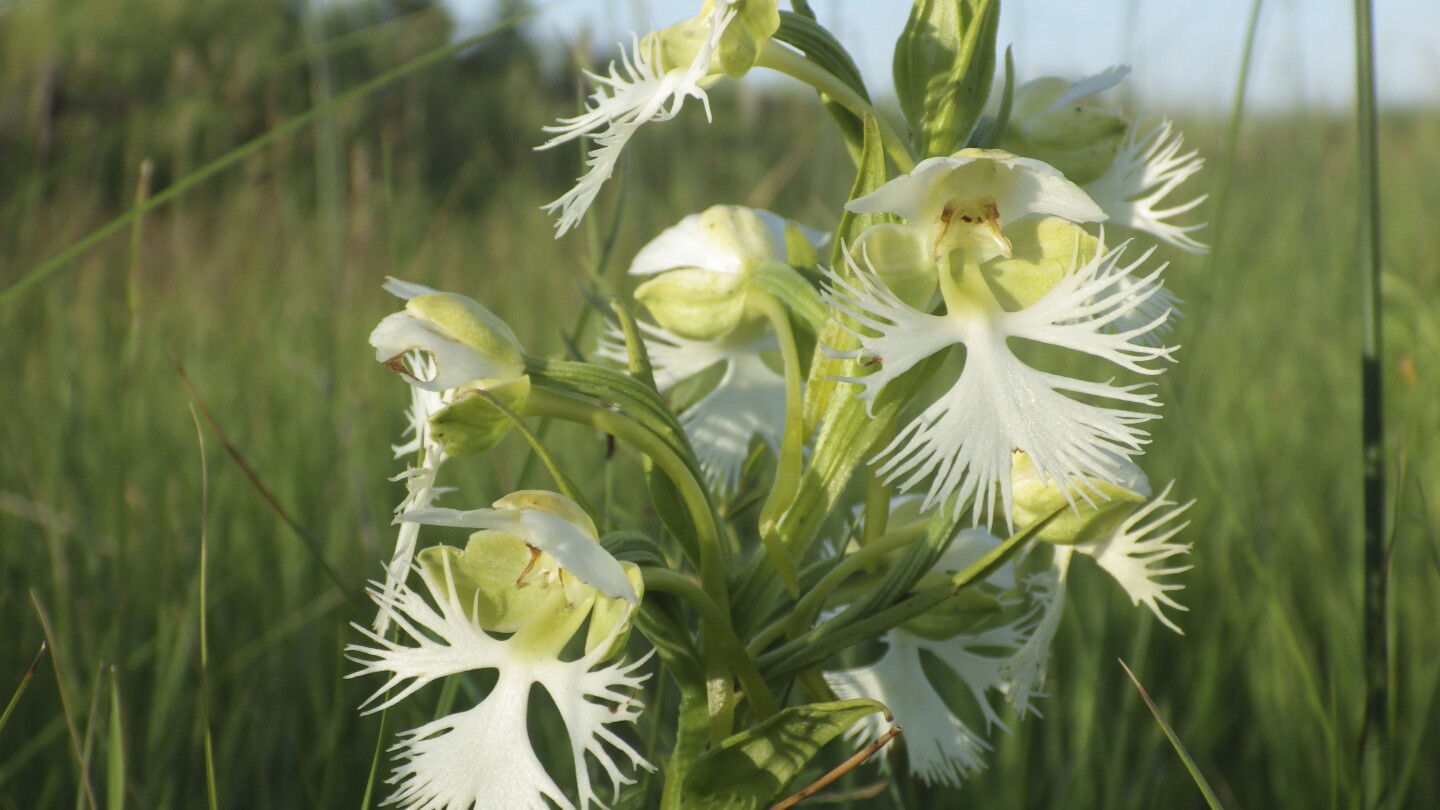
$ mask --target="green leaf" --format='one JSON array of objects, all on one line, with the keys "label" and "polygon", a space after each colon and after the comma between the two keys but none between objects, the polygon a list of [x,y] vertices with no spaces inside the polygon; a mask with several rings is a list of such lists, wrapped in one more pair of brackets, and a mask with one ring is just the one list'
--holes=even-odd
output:
[{"label": "green leaf", "polygon": [[776,297],[794,315],[807,325],[810,331],[817,332],[825,325],[828,309],[813,286],[793,267],[777,262],[764,262],[758,266],[751,276],[752,282],[761,289]]},{"label": "green leaf", "polygon": [[1134,685],[1174,749],[1181,759],[1195,784],[1202,794],[1208,806],[1214,810],[1223,810],[1223,806],[1196,763],[1174,730],[1161,714],[1158,708],[1133,672],[1121,659],[1120,664]]},{"label": "green leaf", "polygon": [[669,567],[661,547],[654,539],[641,532],[630,530],[622,530],[605,534],[600,540],[602,547],[618,560],[622,562],[631,562],[640,566]]},{"label": "green leaf", "polygon": [[[853,59],[833,35],[813,18],[813,14],[794,13],[781,11],[781,28],[773,35],[775,40],[791,45],[805,55],[807,59],[826,70],[868,102],[870,99],[861,74]],[[864,146],[865,131],[863,121],[853,112],[823,93],[819,94],[825,107],[837,123],[853,160],[859,165]]]},{"label": "green leaf", "polygon": [[1007,46],[1005,57],[1005,76],[1000,104],[996,116],[992,117],[988,116],[984,117],[975,128],[967,145],[982,148],[999,148],[1007,133],[1014,102],[1014,68],[1012,48]]},{"label": "green leaf", "polygon": [[683,806],[689,810],[745,810],[766,808],[782,797],[788,785],[823,746],[843,734],[864,716],[886,710],[882,704],[868,698],[791,707],[752,728],[730,737],[698,760],[685,779]]},{"label": "green leaf", "polygon": [[895,50],[894,78],[900,106],[913,134],[917,153],[923,158],[953,154],[965,145],[985,105],[995,68],[995,44],[1000,8],[999,0],[916,0]]}]

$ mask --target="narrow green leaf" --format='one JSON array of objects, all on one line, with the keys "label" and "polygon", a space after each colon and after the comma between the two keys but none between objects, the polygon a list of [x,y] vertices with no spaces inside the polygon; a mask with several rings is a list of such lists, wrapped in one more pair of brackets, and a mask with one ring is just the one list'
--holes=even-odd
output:
[{"label": "narrow green leaf", "polygon": [[107,807],[116,810],[123,808],[126,789],[126,766],[124,724],[116,669],[112,666],[110,672],[110,720],[108,734],[107,779]]},{"label": "narrow green leaf", "polygon": [[868,699],[851,700],[790,707],[762,723],[729,738],[699,759],[686,777],[683,790],[686,810],[745,810],[765,808],[784,796],[785,789],[822,747],[843,734],[865,716],[886,710],[882,704]]},{"label": "narrow green leaf", "polygon": [[34,676],[47,649],[47,644],[42,642],[37,654],[26,671],[6,707],[4,713],[0,715],[0,731],[2,731]]},{"label": "narrow green leaf", "polygon": [[1213,810],[1222,810],[1222,806],[1213,790],[1193,759],[1177,735],[1161,714],[1158,708],[1138,679],[1122,659],[1118,661],[1134,685],[1173,747],[1184,763],[1192,778],[1204,797],[1208,806]]}]

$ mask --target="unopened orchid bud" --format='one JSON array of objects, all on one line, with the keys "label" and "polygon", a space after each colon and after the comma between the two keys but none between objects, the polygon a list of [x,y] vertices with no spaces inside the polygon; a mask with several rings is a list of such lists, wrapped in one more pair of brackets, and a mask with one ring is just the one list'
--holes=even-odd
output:
[{"label": "unopened orchid bud", "polygon": [[[404,311],[387,316],[372,332],[369,343],[376,348],[376,359],[403,375],[412,384],[430,391],[444,391],[478,379],[513,380],[524,374],[524,358],[518,339],[507,324],[473,299],[452,293],[428,292],[409,298]],[[413,350],[426,355],[433,365],[427,371],[406,365],[405,356]]]},{"label": "unopened orchid bud", "polygon": [[451,457],[475,455],[493,448],[506,436],[513,425],[511,417],[495,406],[496,402],[513,412],[522,411],[532,386],[528,375],[509,380],[480,379],[464,384],[455,390],[451,403],[430,417],[429,424],[432,438]]},{"label": "unopened orchid bud", "polygon": [[628,272],[632,275],[656,275],[634,292],[663,329],[690,340],[713,340],[732,332],[747,316],[746,300],[751,276],[766,262],[786,263],[790,255],[805,253],[795,242],[802,241],[815,245],[824,243],[825,236],[807,230],[772,213],[744,207],[720,205],[688,216],[661,233],[638,252]]}]

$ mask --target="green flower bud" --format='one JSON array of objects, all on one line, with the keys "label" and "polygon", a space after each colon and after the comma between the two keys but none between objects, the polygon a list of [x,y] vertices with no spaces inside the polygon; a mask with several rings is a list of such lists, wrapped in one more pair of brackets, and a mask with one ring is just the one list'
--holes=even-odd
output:
[{"label": "green flower bud", "polygon": [[769,212],[737,206],[718,205],[688,216],[656,237],[638,252],[628,272],[632,275],[656,275],[637,289],[634,296],[645,305],[660,326],[683,338],[708,341],[728,334],[747,317],[746,298],[751,278],[760,266],[768,262],[786,262],[791,256],[814,261],[814,246],[827,238]]},{"label": "green flower bud", "polygon": [[1073,223],[1058,217],[1048,216],[1023,220],[1010,226],[1006,231],[1012,247],[1011,256],[996,258],[982,265],[981,270],[997,300],[1007,311],[1015,311],[1029,307],[1041,298],[1062,278],[1074,268],[1092,259],[1098,248],[1098,240]]},{"label": "green flower bud", "polygon": [[741,321],[745,313],[745,300],[749,282],[745,276],[692,268],[667,272],[641,285],[635,291],[635,298],[643,303],[660,326],[682,337],[695,340],[714,340],[732,331]]},{"label": "green flower bud", "polygon": [[[1003,611],[1003,605],[998,598],[982,592],[977,588],[965,588],[951,598],[901,625],[903,629],[915,635],[934,641],[943,641],[972,630],[989,617]],[[943,585],[949,578],[929,574],[917,583],[917,590]]]},{"label": "green flower bud", "polygon": [[1008,151],[1039,159],[1056,167],[1072,182],[1083,185],[1098,179],[1110,166],[1118,152],[1130,122],[1123,114],[1096,106],[1085,98],[1070,100],[1066,99],[1075,85],[1059,77],[1047,77],[1028,82],[1017,90],[1011,116],[1002,146]]},{"label": "green flower bud", "polygon": [[1060,545],[1072,545],[1108,537],[1119,524],[1150,497],[1150,487],[1144,473],[1135,465],[1127,461],[1117,461],[1117,465],[1130,472],[1121,485],[1090,479],[1078,485],[1088,494],[1093,504],[1075,496],[1073,485],[1069,496],[1054,480],[1041,480],[1027,454],[1016,451],[1012,467],[1013,515],[1016,528],[1022,531],[1057,510],[1062,510],[1037,535],[1038,539]]},{"label": "green flower bud", "polygon": [[430,417],[431,436],[452,458],[478,454],[493,448],[503,439],[513,425],[509,417],[496,408],[487,397],[478,392],[483,390],[513,412],[522,410],[532,387],[528,375],[511,380],[477,380],[457,388],[450,404]]}]

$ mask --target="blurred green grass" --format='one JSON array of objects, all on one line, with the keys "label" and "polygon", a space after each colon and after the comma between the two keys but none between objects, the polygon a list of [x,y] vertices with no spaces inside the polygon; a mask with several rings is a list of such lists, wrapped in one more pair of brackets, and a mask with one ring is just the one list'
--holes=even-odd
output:
[{"label": "blurred green grass", "polygon": [[[7,700],[43,640],[37,602],[55,630],[54,647],[0,737],[0,808],[84,806],[83,782],[104,797],[112,726],[123,740],[126,806],[202,807],[205,794],[202,735],[211,728],[221,807],[346,807],[359,805],[381,723],[355,710],[372,685],[346,681],[342,648],[372,613],[352,600],[390,552],[396,442],[408,393],[367,349],[368,329],[398,305],[378,288],[388,274],[471,294],[505,316],[533,354],[563,352],[594,256],[583,237],[556,242],[540,205],[560,194],[578,164],[576,153],[530,153],[542,125],[574,109],[568,80],[547,80],[522,38],[502,38],[459,61],[413,77],[269,150],[144,220],[136,263],[123,237],[105,243],[5,310],[0,326],[8,379],[0,423],[0,692]],[[1078,569],[1042,719],[1021,722],[958,798],[1002,807],[1199,807],[1202,799],[1115,659],[1133,667],[1228,807],[1351,807],[1361,706],[1359,328],[1353,123],[1341,115],[1300,112],[1245,123],[1215,255],[1176,259],[1167,282],[1188,304],[1177,331],[1181,362],[1160,385],[1167,410],[1144,461],[1152,480],[1195,498],[1182,639],[1171,635],[1091,569]],[[78,19],[45,2],[9,8],[0,26],[0,147],[0,285],[5,286],[126,208],[143,158],[156,160],[157,188],[324,97],[448,40],[449,25],[418,3],[390,17],[322,21],[318,35],[266,4],[267,24],[186,16],[191,4],[150,0],[173,25],[153,24],[149,44],[90,43]],[[1440,153],[1440,113],[1391,111],[1382,120],[1387,411],[1395,533],[1392,579],[1399,807],[1439,806],[1440,640],[1434,593],[1440,573],[1440,232],[1440,187],[1425,170]],[[641,133],[628,151],[613,281],[636,248],[679,217],[718,202],[765,206],[821,228],[834,224],[853,168],[813,98],[720,88],[712,126],[696,110]],[[204,429],[209,492],[202,512],[200,440],[172,351],[225,432],[346,584],[338,590]],[[469,506],[544,479],[524,470],[524,448],[512,439],[490,457],[451,465]],[[555,428],[594,489],[633,509],[628,457],[607,462],[602,440]],[[199,546],[208,535],[209,718],[203,717],[199,671]],[[1189,143],[1218,159],[1226,121],[1182,121]],[[60,112],[38,103],[53,67]],[[915,806],[948,806],[953,794],[918,792]],[[602,232],[620,183],[591,216]],[[50,141],[35,137],[43,113]]]}]

